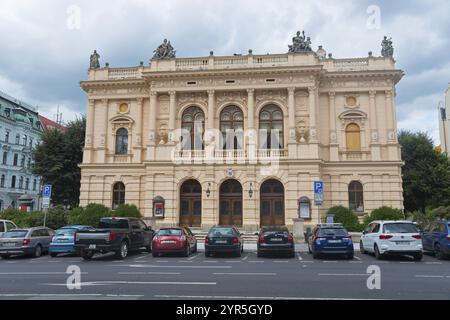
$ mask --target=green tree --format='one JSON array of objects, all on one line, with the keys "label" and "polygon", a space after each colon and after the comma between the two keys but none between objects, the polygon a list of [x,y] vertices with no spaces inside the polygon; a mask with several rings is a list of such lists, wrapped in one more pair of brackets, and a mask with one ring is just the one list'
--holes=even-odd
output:
[{"label": "green tree", "polygon": [[354,212],[348,208],[341,206],[336,206],[331,208],[330,208],[327,213],[328,214],[333,214],[334,216],[334,222],[337,223],[342,223],[345,228],[349,231],[360,231],[362,227],[361,226],[359,222],[358,218]]},{"label": "green tree", "polygon": [[113,216],[111,210],[105,206],[101,204],[95,204],[93,203],[86,206],[85,208],[81,207],[74,208],[71,213],[68,220],[70,225],[87,225],[95,227],[99,224],[101,218]]},{"label": "green tree", "polygon": [[142,218],[142,215],[138,208],[134,205],[126,204],[121,204],[117,209],[112,212],[112,216],[113,215],[117,217],[129,217]]},{"label": "green tree", "polygon": [[82,161],[85,133],[86,119],[83,117],[67,124],[66,131],[62,131],[54,129],[47,131],[42,134],[42,139],[41,143],[35,150],[33,154],[35,163],[33,167],[33,173],[42,177],[44,183],[53,185],[52,198],[52,203],[56,205],[61,205],[73,207],[77,206],[79,202],[79,195],[81,175],[79,165]]},{"label": "green tree", "polygon": [[404,206],[407,212],[411,212],[420,211],[425,213],[427,207],[432,207],[445,206],[450,205],[450,163],[446,155],[439,153],[434,149],[432,139],[425,133],[414,133],[402,130],[399,134],[399,142],[402,147],[402,158],[405,163],[402,169],[404,197]]},{"label": "green tree", "polygon": [[364,225],[367,225],[373,221],[378,220],[401,220],[405,219],[405,215],[402,210],[390,207],[389,207],[384,206],[379,208],[372,211],[371,214],[364,219]]}]

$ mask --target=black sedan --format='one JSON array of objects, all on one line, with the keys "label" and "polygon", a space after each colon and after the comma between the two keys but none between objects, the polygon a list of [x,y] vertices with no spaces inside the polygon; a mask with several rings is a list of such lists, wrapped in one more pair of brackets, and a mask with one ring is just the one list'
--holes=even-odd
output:
[{"label": "black sedan", "polygon": [[287,227],[283,226],[267,226],[261,228],[258,235],[257,250],[257,256],[260,257],[268,253],[272,253],[277,254],[279,253],[286,254],[290,257],[295,257],[295,247],[293,235],[289,231]]},{"label": "black sedan", "polygon": [[243,242],[242,236],[236,227],[232,226],[215,226],[210,229],[207,236],[205,238],[205,256],[208,257],[216,253],[233,253],[239,257],[242,255],[244,243]]}]

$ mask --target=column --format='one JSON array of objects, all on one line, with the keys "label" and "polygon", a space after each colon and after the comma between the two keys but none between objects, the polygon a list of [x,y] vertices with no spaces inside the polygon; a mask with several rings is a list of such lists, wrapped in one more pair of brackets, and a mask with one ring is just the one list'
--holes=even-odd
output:
[{"label": "column", "polygon": [[133,145],[133,162],[138,163],[140,163],[142,159],[141,160],[142,140],[142,116],[144,103],[144,99],[142,98],[137,98],[136,100],[137,104],[137,108],[135,122],[135,137]]},{"label": "column", "polygon": [[87,126],[86,133],[85,146],[85,150],[83,154],[83,162],[84,164],[91,163],[92,161],[92,157],[93,139],[94,133],[95,111],[95,100],[93,99],[89,99],[88,102],[88,115],[86,121],[86,128]]},{"label": "column", "polygon": [[308,86],[309,98],[309,106],[310,126],[310,141],[315,142],[317,142],[318,138],[318,136],[316,118],[316,88],[315,86],[310,86],[309,88]]},{"label": "column", "polygon": [[337,137],[336,122],[336,113],[335,92],[331,91],[327,94],[329,94],[329,117],[330,139],[330,160],[333,161],[339,161],[339,146]]},{"label": "column", "polygon": [[207,91],[208,95],[208,108],[207,125],[207,129],[214,129],[215,109],[215,91],[213,90],[209,90]]},{"label": "column", "polygon": [[254,89],[247,89],[248,97],[248,115],[247,119],[248,125],[248,129],[255,129],[254,122],[254,117],[255,119],[254,112]]},{"label": "column", "polygon": [[170,98],[169,107],[169,140],[168,138],[170,144],[173,144],[173,137],[175,128],[176,112],[176,91],[170,91],[169,94]]},{"label": "column", "polygon": [[395,126],[393,122],[394,120],[393,113],[392,92],[391,90],[386,90],[385,92],[386,106],[387,132],[387,136],[388,142],[391,142],[395,140],[395,134],[394,130]]},{"label": "column", "polygon": [[147,153],[147,160],[153,160],[155,155],[156,135],[156,121],[157,99],[157,92],[152,91],[151,93],[150,91],[150,99],[149,120],[148,118],[149,124],[148,128],[149,132],[148,134]]},{"label": "column", "polygon": [[295,89],[296,88],[292,87],[288,89],[288,116],[289,136],[289,143],[295,143],[296,138],[295,119]]},{"label": "column", "polygon": [[369,114],[370,120],[369,118],[370,123],[371,135],[371,140],[372,142],[376,142],[378,141],[378,137],[376,109],[376,91],[369,91]]},{"label": "column", "polygon": [[109,120],[108,117],[109,109],[108,105],[109,101],[108,99],[102,99],[103,111],[103,124],[97,123],[97,125],[103,125],[101,132],[102,132],[100,136],[100,143],[99,148],[98,157],[96,162],[101,163],[105,163],[108,161],[107,156],[107,146],[108,124]]},{"label": "column", "polygon": [[254,108],[255,102],[255,89],[250,88],[247,89],[248,99],[247,112],[248,110],[247,119],[247,133],[248,131],[247,155],[250,164],[257,164],[257,143],[256,145],[257,134],[255,130],[255,112]]}]

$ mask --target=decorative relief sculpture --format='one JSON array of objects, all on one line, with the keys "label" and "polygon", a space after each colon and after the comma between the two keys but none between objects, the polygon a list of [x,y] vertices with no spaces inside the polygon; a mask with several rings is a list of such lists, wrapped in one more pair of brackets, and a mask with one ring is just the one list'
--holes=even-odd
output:
[{"label": "decorative relief sculpture", "polygon": [[208,101],[208,95],[202,92],[191,92],[189,93],[181,93],[178,97],[178,105],[179,107],[187,103],[197,103],[206,106]]},{"label": "decorative relief sculpture", "polygon": [[217,95],[217,102],[219,105],[226,102],[234,102],[232,101],[238,102],[245,105],[247,101],[247,94],[246,94],[239,92],[234,92],[230,91],[232,92],[225,92]]},{"label": "decorative relief sculpture", "polygon": [[169,41],[165,38],[163,42],[154,52],[153,60],[154,59],[162,59],[160,60],[167,59],[171,59],[176,57],[176,52]]},{"label": "decorative relief sculpture", "polygon": [[285,90],[266,90],[259,93],[256,96],[256,104],[258,105],[263,102],[270,101],[276,101],[284,105],[288,104],[287,103],[287,97],[286,92],[283,91]]},{"label": "decorative relief sculpture", "polygon": [[302,120],[303,121],[298,122],[297,127],[297,136],[298,142],[302,143],[306,143],[308,138],[308,132],[306,122]]},{"label": "decorative relief sculpture", "polygon": [[100,68],[100,61],[99,63],[100,56],[95,49],[94,52],[90,57],[90,69],[96,69]]},{"label": "decorative relief sculpture", "polygon": [[168,141],[167,125],[164,123],[163,122],[160,126],[159,131],[159,136],[160,138],[159,145],[165,145]]},{"label": "decorative relief sculpture", "polygon": [[293,44],[289,46],[289,53],[291,53],[312,52],[311,45],[311,41],[310,36],[306,38],[304,30],[302,33],[299,30],[296,35],[292,40]]},{"label": "decorative relief sculpture", "polygon": [[393,57],[394,51],[392,39],[393,38],[389,38],[388,40],[387,36],[384,36],[384,38],[381,44],[382,48],[381,55],[384,57]]}]

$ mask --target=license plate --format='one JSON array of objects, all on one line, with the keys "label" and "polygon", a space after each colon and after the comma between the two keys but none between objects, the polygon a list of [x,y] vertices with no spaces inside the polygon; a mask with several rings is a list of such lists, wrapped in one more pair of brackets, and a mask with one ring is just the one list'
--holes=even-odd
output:
[{"label": "license plate", "polygon": [[90,246],[89,244],[89,249],[96,249],[96,245],[95,244],[91,244]]},{"label": "license plate", "polygon": [[396,242],[396,245],[405,246],[406,245],[410,245],[410,242],[406,241],[400,241]]},{"label": "license plate", "polygon": [[328,240],[328,243],[340,243],[343,241],[339,240]]},{"label": "license plate", "polygon": [[14,247],[15,245],[15,243],[3,243],[3,246],[6,247]]},{"label": "license plate", "polygon": [[166,241],[161,241],[162,244],[172,244],[176,242],[172,240],[164,240]]},{"label": "license plate", "polygon": [[225,240],[218,240],[214,242],[217,244],[225,244],[228,242]]},{"label": "license plate", "polygon": [[281,238],[273,238],[269,241],[276,242],[280,242],[284,240]]}]

